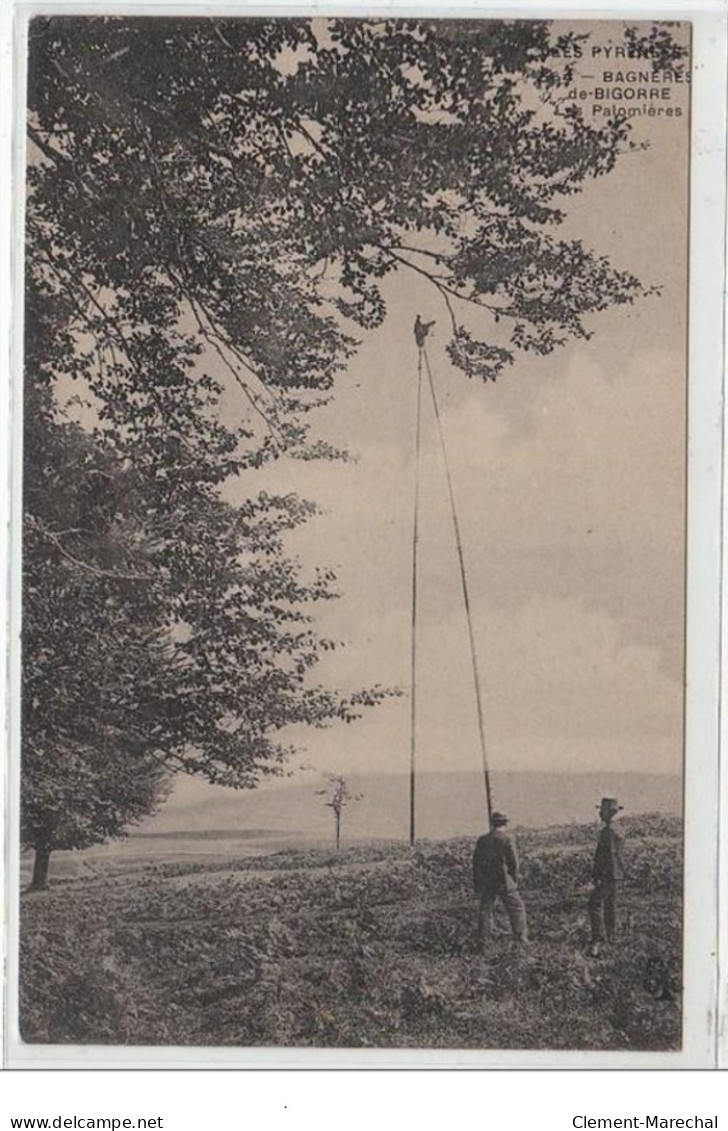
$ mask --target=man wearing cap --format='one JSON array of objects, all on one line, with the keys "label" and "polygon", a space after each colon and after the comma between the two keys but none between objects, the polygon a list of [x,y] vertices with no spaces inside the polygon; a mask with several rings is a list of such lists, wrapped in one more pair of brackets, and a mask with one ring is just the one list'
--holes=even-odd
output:
[{"label": "man wearing cap", "polygon": [[518,891],[518,860],[514,845],[505,830],[509,820],[503,813],[493,812],[491,818],[491,831],[477,840],[473,857],[473,876],[475,893],[479,898],[478,922],[477,926],[479,938],[483,941],[493,937],[493,914],[496,898],[501,900],[507,912],[513,937],[520,943],[528,943],[526,912],[523,901]]},{"label": "man wearing cap", "polygon": [[616,798],[604,797],[599,807],[599,814],[604,826],[601,831],[597,843],[592,874],[594,887],[588,903],[591,931],[590,953],[596,957],[603,941],[613,942],[616,933],[618,887],[625,874],[623,862],[623,835],[612,826],[613,819],[623,807],[618,804]]}]

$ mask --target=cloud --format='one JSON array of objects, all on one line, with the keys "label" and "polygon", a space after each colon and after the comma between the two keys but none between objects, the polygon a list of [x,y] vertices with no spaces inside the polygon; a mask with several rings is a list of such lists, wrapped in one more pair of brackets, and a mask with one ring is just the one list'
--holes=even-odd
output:
[{"label": "cloud", "polygon": [[456,494],[474,586],[498,607],[517,608],[535,594],[582,597],[588,607],[609,611],[630,640],[655,647],[666,670],[679,679],[682,665],[684,490],[684,374],[682,360],[668,351],[645,350],[616,372],[575,350],[563,371],[541,385],[529,404],[534,424],[528,432],[509,426],[509,411],[516,389],[490,401],[475,394],[446,416]]}]

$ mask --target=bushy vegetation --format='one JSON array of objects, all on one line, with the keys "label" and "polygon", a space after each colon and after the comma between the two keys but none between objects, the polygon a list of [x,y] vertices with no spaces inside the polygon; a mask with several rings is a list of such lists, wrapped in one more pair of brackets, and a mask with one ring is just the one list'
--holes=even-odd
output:
[{"label": "bushy vegetation", "polygon": [[124,876],[100,869],[96,876],[71,879],[23,899],[21,950],[21,1032],[26,1042],[126,1043],[175,1045],[602,1049],[661,1050],[680,1046],[679,969],[681,897],[681,830],[677,819],[652,816],[624,821],[631,874],[623,890],[620,942],[596,959],[588,957],[586,904],[594,827],[525,831],[518,836],[533,944],[525,951],[515,949],[506,933],[482,949],[474,936],[470,873],[471,839],[422,844],[413,852],[400,844],[361,846],[336,854],[310,850],[210,863],[150,863]]}]

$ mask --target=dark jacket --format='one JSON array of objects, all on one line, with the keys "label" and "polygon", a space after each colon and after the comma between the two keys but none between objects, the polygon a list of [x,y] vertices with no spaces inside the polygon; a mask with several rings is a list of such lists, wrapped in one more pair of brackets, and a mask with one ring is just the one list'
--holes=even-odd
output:
[{"label": "dark jacket", "polygon": [[495,829],[489,833],[479,838],[476,844],[473,857],[473,878],[475,893],[480,894],[487,892],[496,893],[516,888],[518,880],[518,862],[516,850],[508,835],[501,829]]},{"label": "dark jacket", "polygon": [[592,876],[595,883],[619,880],[624,877],[624,868],[622,856],[623,846],[623,837],[621,833],[610,825],[605,825],[599,836],[596,849]]},{"label": "dark jacket", "polygon": [[435,324],[434,321],[428,322],[429,323],[422,322],[418,314],[414,326],[414,333],[416,341],[418,347],[422,348],[429,333],[430,328]]}]

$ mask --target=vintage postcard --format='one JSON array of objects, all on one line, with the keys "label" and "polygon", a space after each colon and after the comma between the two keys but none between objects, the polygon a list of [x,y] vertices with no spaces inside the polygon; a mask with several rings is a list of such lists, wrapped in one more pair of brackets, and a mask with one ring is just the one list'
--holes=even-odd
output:
[{"label": "vintage postcard", "polygon": [[716,1046],[716,986],[717,618],[720,437],[703,423],[719,401],[715,322],[694,342],[695,325],[713,316],[721,278],[695,303],[695,257],[721,242],[690,221],[696,183],[696,57],[707,37],[700,19],[455,18],[444,15],[275,15],[47,10],[25,13],[22,167],[22,465],[17,459],[22,538],[15,749],[17,880],[10,986],[15,1063],[165,1063],[348,1063],[569,1064],[708,1065]]}]

